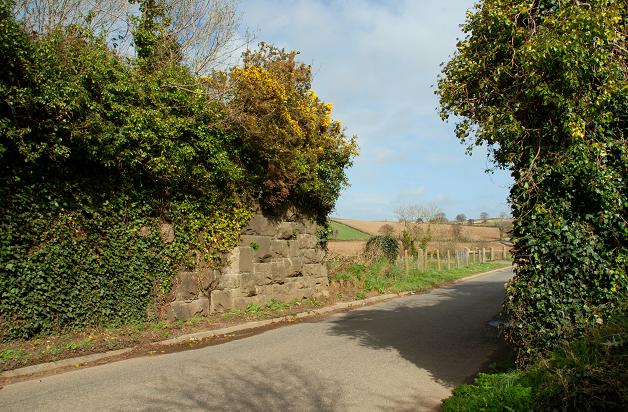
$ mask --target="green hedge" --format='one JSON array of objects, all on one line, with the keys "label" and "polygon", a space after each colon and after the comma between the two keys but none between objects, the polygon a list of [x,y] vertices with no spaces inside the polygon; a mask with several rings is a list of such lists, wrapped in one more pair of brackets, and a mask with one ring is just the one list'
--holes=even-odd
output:
[{"label": "green hedge", "polygon": [[[264,178],[259,176],[264,161],[251,147],[243,145],[243,130],[228,117],[227,102],[214,99],[204,79],[195,77],[177,61],[162,60],[159,35],[172,39],[160,25],[167,20],[159,7],[139,17],[135,34],[139,58],[122,57],[111,50],[103,39],[76,25],[37,35],[28,35],[11,15],[12,1],[0,3],[0,234],[0,340],[23,338],[89,326],[105,326],[144,320],[159,315],[177,269],[195,267],[202,258],[209,264],[219,264],[222,255],[235,246],[241,227],[250,219],[253,202],[264,203]],[[324,221],[346,179],[344,169],[349,165],[354,146],[338,133],[338,151],[311,160],[317,184],[295,180],[285,198],[299,206],[308,205],[307,211],[317,220]],[[159,237],[159,225],[165,222],[174,226],[175,240],[166,242]],[[285,159],[291,159],[290,151],[300,147],[285,147]],[[291,172],[292,163],[283,165],[280,158],[277,165]],[[142,1],[141,10],[159,3]]]}]

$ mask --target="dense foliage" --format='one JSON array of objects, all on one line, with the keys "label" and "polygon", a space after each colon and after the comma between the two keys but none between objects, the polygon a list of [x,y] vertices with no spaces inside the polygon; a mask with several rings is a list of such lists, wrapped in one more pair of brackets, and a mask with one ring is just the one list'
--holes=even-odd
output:
[{"label": "dense foliage", "polygon": [[[338,130],[331,145],[320,142],[337,123],[329,119],[330,109],[314,97],[311,104],[327,109],[311,116],[312,123],[318,121],[320,136],[310,129],[299,145],[284,141],[285,135],[267,136],[262,145],[253,145],[244,128],[232,121],[225,100],[217,98],[206,81],[194,77],[176,58],[176,46],[163,26],[167,20],[159,1],[140,2],[142,13],[134,21],[137,58],[123,58],[110,49],[103,39],[76,25],[30,36],[10,15],[11,2],[0,1],[0,232],[0,339],[23,337],[84,326],[119,324],[158,315],[176,268],[218,263],[222,254],[233,247],[255,201],[274,205],[300,199],[312,203],[306,212],[322,222],[346,181],[344,170],[350,163],[356,147]],[[298,176],[277,200],[260,174],[272,161],[287,174]],[[286,92],[313,96],[308,84],[284,84]],[[281,138],[283,158],[263,150]],[[323,151],[306,162],[293,163],[303,153],[312,153],[312,146]],[[293,67],[287,66],[272,75],[279,77],[292,75]],[[277,100],[276,110],[293,107]],[[236,88],[233,101],[241,94]]]},{"label": "dense foliage", "polygon": [[355,139],[347,140],[344,135],[341,124],[331,118],[332,104],[321,101],[311,88],[311,67],[297,61],[297,53],[281,50],[263,43],[258,51],[248,51],[243,55],[243,67],[235,67],[227,72],[217,72],[208,82],[208,87],[219,94],[226,107],[230,122],[235,125],[242,137],[242,156],[256,185],[262,188],[262,199],[268,205],[272,207],[287,201],[304,209],[308,209],[321,219],[331,212],[342,187],[347,183],[343,168],[356,153]]},{"label": "dense foliage", "polygon": [[453,391],[453,396],[443,402],[443,411],[519,411],[523,412],[536,411],[624,411],[628,400],[628,315],[625,305],[602,325],[595,324],[587,327],[583,336],[571,341],[563,341],[547,358],[530,366],[527,371],[514,370],[490,374],[480,374],[472,385],[461,385]]},{"label": "dense foliage", "polygon": [[560,340],[579,334],[587,325],[603,321],[610,309],[626,298],[628,290],[628,235],[626,202],[628,150],[624,133],[627,128],[628,104],[625,33],[628,5],[625,1],[599,0],[580,2],[561,0],[524,1],[520,0],[483,0],[468,16],[464,29],[466,37],[458,43],[456,54],[444,68],[439,87],[443,117],[454,115],[461,119],[457,126],[457,135],[466,142],[488,145],[498,166],[510,169],[514,178],[510,199],[515,220],[513,234],[516,273],[508,288],[504,311],[512,324],[507,337],[518,348],[519,361],[524,363],[534,354],[552,347]]},{"label": "dense foliage", "polygon": [[369,238],[366,243],[364,249],[364,256],[370,261],[376,261],[384,259],[392,263],[394,263],[399,255],[399,244],[395,237],[386,235],[377,235]]}]

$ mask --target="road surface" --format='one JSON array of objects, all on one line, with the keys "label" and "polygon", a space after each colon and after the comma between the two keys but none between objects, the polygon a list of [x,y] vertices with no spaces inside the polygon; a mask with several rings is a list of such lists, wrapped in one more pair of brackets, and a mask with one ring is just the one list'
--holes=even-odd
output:
[{"label": "road surface", "polygon": [[448,397],[453,387],[468,380],[488,361],[499,345],[496,330],[487,323],[496,318],[503,298],[504,284],[512,275],[511,269],[505,269],[448,287],[438,288],[427,294],[413,295],[319,319],[278,328],[250,337],[204,348],[163,355],[137,358],[5,386],[0,392],[0,411],[143,411],[166,410],[254,411],[406,411],[437,410],[441,399]]}]

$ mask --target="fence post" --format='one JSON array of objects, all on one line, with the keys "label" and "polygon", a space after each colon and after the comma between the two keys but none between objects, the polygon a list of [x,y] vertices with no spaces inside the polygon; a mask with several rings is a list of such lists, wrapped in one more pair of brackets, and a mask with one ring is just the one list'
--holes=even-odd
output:
[{"label": "fence post", "polygon": [[490,260],[493,261],[494,261],[494,249],[492,246],[490,249]]},{"label": "fence post", "polygon": [[439,249],[436,249],[437,265],[437,270],[440,271],[441,269],[441,263]]},{"label": "fence post", "polygon": [[470,250],[469,248],[465,248],[465,266],[468,266],[469,264],[469,256]]},{"label": "fence post", "polygon": [[406,248],[404,251],[404,255],[405,271],[407,275],[409,272],[409,268],[408,253]]},{"label": "fence post", "polygon": [[448,248],[447,253],[447,269],[450,270],[451,268],[450,255],[450,251]]},{"label": "fence post", "polygon": [[460,251],[455,251],[456,262],[456,266],[459,270],[460,266]]}]

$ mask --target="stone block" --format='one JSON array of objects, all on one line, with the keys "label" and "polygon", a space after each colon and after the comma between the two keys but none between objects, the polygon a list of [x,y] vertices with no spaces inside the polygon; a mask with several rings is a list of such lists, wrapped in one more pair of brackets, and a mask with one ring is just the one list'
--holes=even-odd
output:
[{"label": "stone block", "polygon": [[240,289],[249,293],[249,291],[254,291],[257,284],[257,278],[255,274],[253,273],[243,273],[242,275],[241,273],[240,285]]},{"label": "stone block", "polygon": [[232,309],[233,308],[234,292],[231,290],[215,290],[211,292],[210,301],[210,305],[209,309],[210,313],[221,312]]},{"label": "stone block", "polygon": [[299,232],[297,229],[296,224],[292,222],[282,222],[277,225],[277,230],[275,235],[276,239],[285,240],[296,238]]},{"label": "stone block", "polygon": [[297,235],[297,241],[300,249],[311,249],[316,247],[318,243],[318,239],[315,235],[309,234],[301,234]]},{"label": "stone block", "polygon": [[241,274],[237,273],[231,273],[227,274],[223,274],[220,278],[217,289],[224,290],[236,289],[240,288],[241,282]]},{"label": "stone block", "polygon": [[272,279],[276,281],[279,280],[283,280],[288,277],[290,266],[291,265],[289,259],[283,259],[271,262],[271,269],[270,274]]},{"label": "stone block", "polygon": [[235,274],[240,272],[239,268],[239,264],[240,248],[236,247],[230,252],[225,260],[225,263],[221,270],[222,274]]},{"label": "stone block", "polygon": [[210,291],[217,288],[220,281],[220,271],[216,269],[204,269],[199,271],[197,275],[200,292],[201,291],[205,296],[209,296]]},{"label": "stone block", "polygon": [[260,274],[269,275],[272,273],[272,263],[268,262],[264,262],[266,263],[255,263],[253,264],[254,270],[252,271],[256,274]]},{"label": "stone block", "polygon": [[247,235],[275,236],[276,232],[276,225],[271,222],[265,217],[260,213],[256,213],[253,217],[243,229],[240,234]]},{"label": "stone block", "polygon": [[301,253],[305,261],[305,263],[321,263],[325,257],[325,253],[323,249],[316,247],[318,248],[308,249],[303,249],[302,248]]},{"label": "stone block", "polygon": [[289,256],[300,256],[301,254],[299,247],[298,241],[296,240],[289,240],[288,243],[289,252]]},{"label": "stone block", "polygon": [[284,258],[289,257],[290,250],[289,241],[287,240],[271,240],[270,243],[271,247],[271,251],[273,255],[273,258]]},{"label": "stone block", "polygon": [[313,263],[311,264],[304,264],[303,271],[304,275],[308,277],[320,277],[327,276],[327,272],[326,268],[323,264],[317,263]]},{"label": "stone block", "polygon": [[256,296],[247,297],[249,296],[244,296],[234,297],[232,303],[232,307],[229,309],[246,309],[247,307],[248,306],[252,304],[256,304],[260,303],[260,299],[258,295],[254,295]]},{"label": "stone block", "polygon": [[270,237],[264,236],[241,235],[240,238],[240,245],[244,247],[250,247],[254,252],[255,256],[255,260],[259,262],[265,262],[269,261],[272,257],[271,250],[271,241]]},{"label": "stone block", "polygon": [[303,276],[304,262],[304,258],[300,257],[292,257],[286,259],[287,265],[287,270],[286,277],[296,277]]},{"label": "stone block", "polygon": [[253,264],[256,257],[256,251],[249,247],[245,247],[241,246],[239,253],[239,272],[253,272]]},{"label": "stone block", "polygon": [[193,299],[199,295],[200,289],[197,273],[193,272],[183,272],[183,271],[176,274],[175,282],[175,286],[174,290],[175,300],[179,301],[183,301]]},{"label": "stone block", "polygon": [[191,301],[179,301],[171,302],[168,311],[168,318],[170,321],[183,320],[189,320],[195,315],[208,315],[210,308],[209,299],[206,297],[202,297]]},{"label": "stone block", "polygon": [[301,223],[302,223],[303,227],[303,232],[301,233],[315,235],[318,228],[319,227],[317,223],[312,220],[308,219],[303,219]]},{"label": "stone block", "polygon": [[162,222],[159,226],[160,236],[161,240],[166,243],[171,243],[173,242],[175,237],[174,228],[173,224],[165,222]]}]

